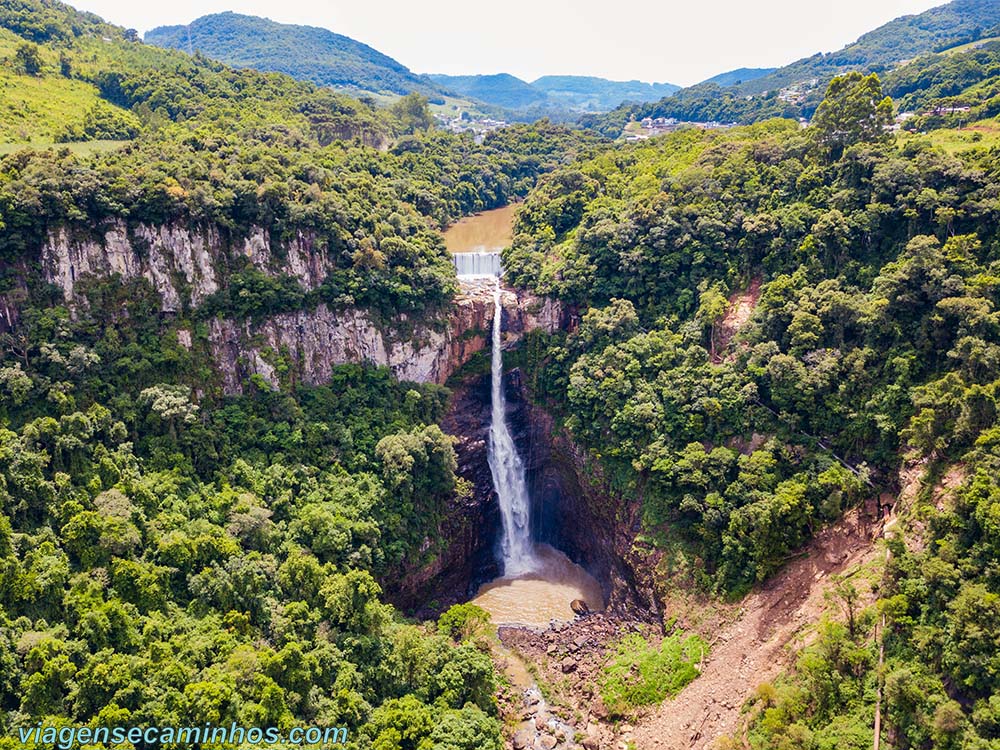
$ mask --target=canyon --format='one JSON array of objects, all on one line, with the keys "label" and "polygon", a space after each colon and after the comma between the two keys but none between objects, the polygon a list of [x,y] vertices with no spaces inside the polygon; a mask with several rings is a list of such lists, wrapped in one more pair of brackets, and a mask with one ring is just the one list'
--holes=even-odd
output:
[{"label": "canyon", "polygon": [[[501,574],[496,562],[501,524],[487,454],[490,419],[490,379],[486,359],[496,310],[503,316],[500,339],[503,350],[514,350],[531,331],[555,332],[574,328],[577,314],[554,300],[503,287],[494,305],[494,278],[461,279],[460,290],[450,306],[418,321],[403,314],[387,321],[357,307],[334,309],[326,305],[254,319],[212,317],[201,327],[175,322],[178,344],[210,360],[217,389],[225,395],[241,394],[252,377],[276,389],[287,383],[323,384],[337,365],[359,362],[388,367],[399,380],[450,386],[451,396],[443,428],[455,438],[459,472],[474,488],[470,497],[456,498],[439,533],[451,543],[429,566],[412,569],[384,584],[389,599],[406,611],[427,615],[474,595],[479,586]],[[22,264],[19,285],[0,296],[0,329],[11,330],[17,322],[18,299],[34,269],[61,293],[71,313],[86,303],[78,287],[83,279],[145,279],[159,298],[161,315],[169,326],[206,301],[236,264],[247,262],[269,276],[291,275],[306,291],[320,286],[331,264],[317,237],[301,232],[290,242],[276,243],[263,228],[234,239],[213,226],[135,225],[113,222],[96,232],[61,228],[50,233],[32,267]],[[503,386],[514,441],[523,460],[537,541],[562,551],[599,581],[609,611],[655,617],[657,606],[644,548],[634,542],[640,523],[635,509],[613,497],[585,454],[532,397],[522,370],[515,366],[504,373]]]},{"label": "canyon", "polygon": [[[159,297],[162,319],[176,326],[179,344],[209,358],[219,391],[227,395],[241,394],[252,377],[278,389],[288,382],[323,384],[338,364],[365,363],[388,367],[400,380],[447,385],[451,395],[442,428],[454,438],[458,473],[473,491],[454,497],[437,534],[448,542],[430,564],[406,566],[381,582],[388,601],[419,619],[433,618],[451,605],[472,600],[503,573],[501,510],[488,455],[494,412],[489,360],[492,330],[500,352],[514,352],[530,333],[572,331],[578,322],[578,311],[519,289],[497,288],[494,277],[464,278],[451,305],[420,321],[404,316],[386,321],[361,308],[317,307],[254,319],[211,317],[201,329],[183,324],[184,311],[195,308],[216,291],[232,264],[246,261],[265,274],[292,276],[307,291],[321,285],[330,261],[307,233],[279,246],[261,229],[233,241],[211,228],[112,225],[98,235],[53,231],[36,261],[44,279],[61,292],[71,312],[87,302],[77,288],[84,277],[146,280]],[[655,580],[662,553],[641,538],[640,504],[613,491],[598,466],[531,392],[530,377],[519,362],[499,371],[504,409],[531,503],[532,539],[583,568],[597,583],[604,612],[553,626],[501,624],[497,635],[510,658],[536,664],[546,684],[565,684],[557,700],[542,700],[533,680],[502,702],[508,715],[520,720],[516,741],[529,748],[561,736],[584,735],[595,748],[639,738],[641,748],[698,745],[737,728],[738,709],[755,673],[773,675],[783,662],[782,651],[803,624],[816,618],[829,575],[870,559],[875,547],[851,530],[851,558],[820,565],[827,551],[822,544],[750,602],[748,615],[722,607],[713,626],[725,641],[705,664],[706,678],[683,696],[676,716],[665,709],[634,728],[615,728],[593,687],[616,639],[638,631],[653,643],[663,636],[664,612],[679,616],[680,627],[705,625],[686,622],[691,612],[713,610],[703,602],[664,601],[663,581]],[[17,292],[0,295],[0,328],[16,324]],[[803,596],[786,607],[784,592],[800,567]],[[756,619],[777,613],[788,626],[764,632]],[[768,664],[742,662],[744,649],[767,655]],[[657,740],[663,730],[678,743]],[[575,746],[565,738],[556,747]]]}]

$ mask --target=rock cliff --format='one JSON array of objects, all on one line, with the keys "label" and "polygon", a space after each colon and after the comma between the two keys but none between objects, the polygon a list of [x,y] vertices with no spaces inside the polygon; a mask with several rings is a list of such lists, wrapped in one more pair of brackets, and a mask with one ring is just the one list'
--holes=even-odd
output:
[{"label": "rock cliff", "polygon": [[[198,334],[179,322],[225,284],[232,270],[250,263],[265,274],[293,276],[306,291],[321,286],[331,265],[323,246],[305,232],[277,248],[264,230],[253,230],[245,237],[224,237],[214,228],[196,229],[177,226],[128,226],[115,222],[100,232],[82,236],[62,230],[52,233],[42,249],[39,266],[46,281],[59,287],[71,308],[85,303],[75,289],[83,276],[145,278],[159,296],[162,315],[177,328],[178,341],[189,349],[197,345],[211,358],[222,391],[237,395],[254,375],[275,386],[289,381],[308,384],[327,383],[336,364],[366,362],[390,368],[399,379],[444,384],[479,352],[488,349],[494,313],[493,280],[465,282],[450,307],[421,320],[401,315],[386,321],[361,308],[335,309],[324,305],[260,319],[212,318]],[[612,611],[638,605],[641,610],[654,611],[657,607],[649,583],[636,575],[642,552],[636,545],[634,506],[610,494],[587,460],[544,411],[531,404],[517,369],[507,376],[509,409],[519,447],[526,458],[542,538],[588,568],[602,582]],[[498,574],[493,554],[500,522],[486,458],[486,435],[489,423],[489,378],[468,370],[455,383],[451,406],[443,427],[458,439],[459,473],[473,485],[472,496],[457,499],[440,533],[451,542],[433,563],[385,582],[390,599],[409,611],[424,609],[429,601],[439,606],[468,597],[478,584]],[[502,293],[504,346],[514,346],[526,332],[537,329],[553,332],[569,325],[568,313],[553,301],[505,289]],[[17,317],[16,305],[0,294],[0,312],[8,322]]]},{"label": "rock cliff", "polygon": [[[332,309],[324,305],[258,320],[215,318],[209,322],[208,347],[225,394],[240,393],[249,377],[256,375],[275,386],[279,384],[279,370],[302,384],[326,383],[335,365],[362,361],[390,368],[399,379],[442,384],[475,354],[487,347],[494,309],[491,282],[466,283],[452,306],[427,319],[415,320],[404,317],[378,321],[370,312],[357,308]],[[41,267],[46,281],[60,287],[68,303],[76,303],[75,287],[84,275],[145,278],[160,296],[162,313],[173,314],[197,307],[219,288],[236,261],[248,261],[265,274],[293,276],[306,291],[318,288],[331,266],[325,250],[312,234],[301,233],[278,248],[264,229],[254,229],[245,237],[221,237],[217,229],[143,225],[129,226],[116,221],[97,234],[79,236],[62,229],[51,234],[41,252]],[[505,290],[502,299],[511,338],[539,327],[551,332],[563,325],[563,312],[555,302]],[[184,332],[181,340],[190,339],[190,332]]]}]

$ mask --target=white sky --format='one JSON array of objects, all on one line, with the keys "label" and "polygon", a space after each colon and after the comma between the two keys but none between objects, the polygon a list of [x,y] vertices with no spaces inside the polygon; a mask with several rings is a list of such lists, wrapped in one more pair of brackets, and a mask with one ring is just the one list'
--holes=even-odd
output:
[{"label": "white sky", "polygon": [[461,74],[507,72],[529,81],[546,74],[594,75],[619,80],[636,79],[689,85],[736,67],[776,67],[815,53],[833,51],[891,19],[941,5],[945,0],[652,0],[386,0],[173,0],[162,4],[131,0],[68,0],[77,7],[98,13],[110,22],[144,31],[159,25],[188,23],[196,17],[226,10],[267,17],[277,21],[321,26],[364,42],[418,72]]}]

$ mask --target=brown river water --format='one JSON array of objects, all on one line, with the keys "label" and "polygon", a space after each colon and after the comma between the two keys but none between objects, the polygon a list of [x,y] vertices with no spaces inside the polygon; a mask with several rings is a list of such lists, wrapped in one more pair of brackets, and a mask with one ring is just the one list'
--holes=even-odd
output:
[{"label": "brown river water", "polygon": [[552,621],[571,621],[576,616],[569,605],[574,599],[582,599],[593,612],[604,608],[603,594],[599,583],[581,567],[575,564],[563,553],[547,545],[537,545],[534,552],[540,563],[536,571],[513,578],[502,577],[483,585],[472,602],[490,613],[494,625],[509,624],[520,624],[532,626],[547,626]]},{"label": "brown river water", "polygon": [[487,211],[461,219],[446,230],[444,236],[447,249],[452,253],[481,252],[496,252],[510,245],[513,234],[514,205],[509,205],[504,207]]}]

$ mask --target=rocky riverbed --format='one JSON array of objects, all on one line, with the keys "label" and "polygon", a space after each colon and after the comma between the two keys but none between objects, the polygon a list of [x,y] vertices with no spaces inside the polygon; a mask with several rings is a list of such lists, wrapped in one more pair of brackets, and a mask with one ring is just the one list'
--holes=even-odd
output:
[{"label": "rocky riverbed", "polygon": [[599,685],[602,668],[610,656],[614,643],[623,636],[636,632],[653,641],[659,640],[663,635],[655,625],[599,613],[577,618],[571,622],[551,624],[548,628],[532,628],[517,626],[499,626],[498,633],[501,643],[531,666],[537,685],[521,691],[518,700],[510,701],[506,708],[508,718],[518,722],[510,744],[515,750],[617,750],[626,748],[631,739],[632,727],[626,723],[613,723],[600,696]]}]

